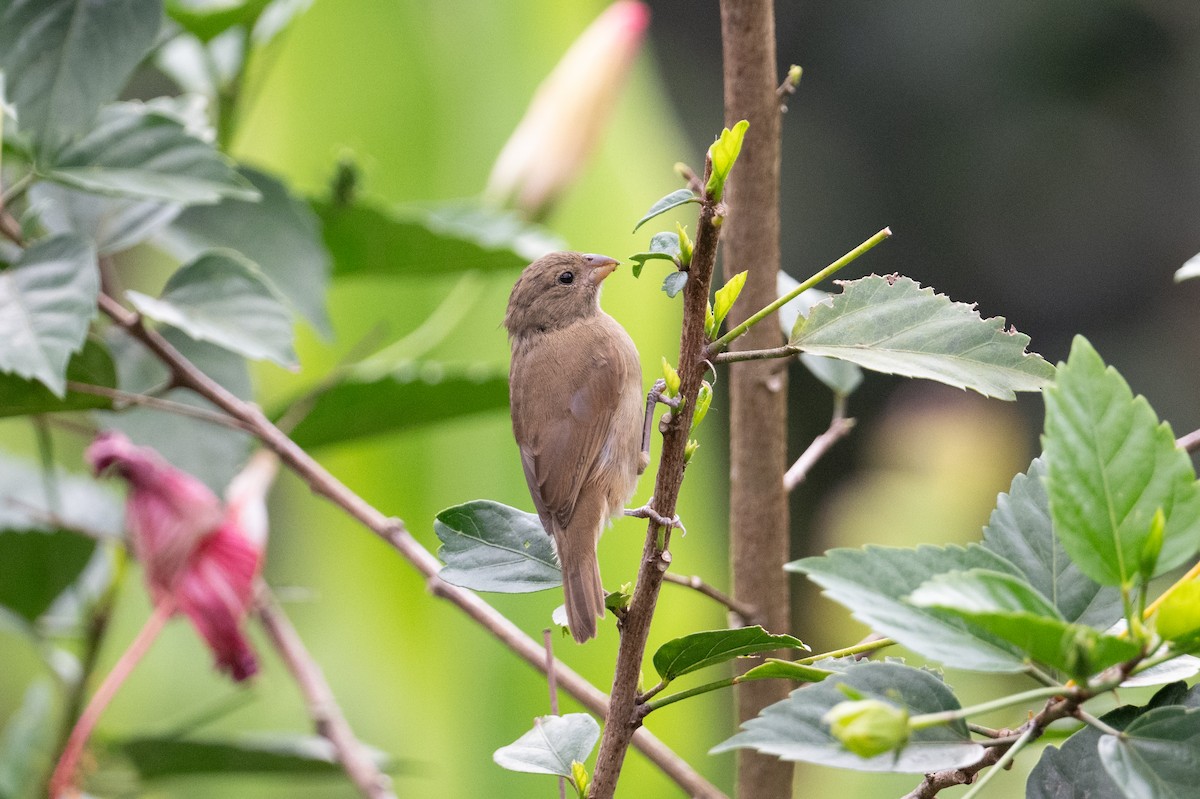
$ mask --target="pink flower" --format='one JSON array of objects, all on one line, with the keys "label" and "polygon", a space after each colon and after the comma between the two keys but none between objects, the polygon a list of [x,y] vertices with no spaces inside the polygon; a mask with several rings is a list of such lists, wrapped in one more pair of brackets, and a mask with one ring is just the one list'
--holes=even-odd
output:
[{"label": "pink flower", "polygon": [[120,432],[105,432],[98,436],[84,455],[96,473],[113,472],[130,484],[126,505],[126,523],[134,552],[143,565],[147,586],[156,607],[164,606],[187,615],[213,651],[218,667],[240,681],[257,672],[257,659],[243,632],[244,621],[253,601],[254,584],[261,567],[266,533],[265,494],[274,470],[274,461],[258,457],[231,485],[226,506],[199,480],[174,468],[152,449],[135,445]]},{"label": "pink flower", "polygon": [[649,22],[649,7],[634,0],[619,0],[611,5],[583,32],[539,87],[525,115],[495,161],[484,195],[493,202],[515,206],[534,218],[543,214],[551,202],[569,185],[594,148],[614,106],[637,54]]}]

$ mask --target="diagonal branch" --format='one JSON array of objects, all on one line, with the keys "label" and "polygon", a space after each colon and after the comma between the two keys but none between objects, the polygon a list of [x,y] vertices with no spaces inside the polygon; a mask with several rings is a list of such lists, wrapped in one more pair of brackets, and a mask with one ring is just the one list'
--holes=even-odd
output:
[{"label": "diagonal branch", "polygon": [[[449,584],[439,578],[440,562],[414,538],[400,519],[390,518],[349,489],[279,429],[254,404],[241,400],[201,371],[152,328],[145,327],[140,317],[106,294],[99,295],[99,307],[113,322],[150,349],[170,370],[176,384],[195,391],[238,420],[248,424],[254,435],[310,487],[313,492],[326,498],[376,534],[409,561],[427,579],[432,593],[453,603],[534,668],[544,672],[545,664],[543,647],[475,593]],[[654,764],[693,796],[720,797],[721,793],[668,747],[645,730],[640,730],[632,741]],[[605,694],[561,662],[554,663],[559,685],[592,712],[606,718],[609,701]]]},{"label": "diagonal branch", "polygon": [[366,799],[395,799],[390,778],[379,770],[366,749],[357,739],[342,712],[318,664],[313,660],[292,624],[279,606],[267,585],[260,579],[257,589],[258,612],[263,625],[282,659],[292,673],[304,697],[317,732],[331,743],[338,759],[349,777]]},{"label": "diagonal branch", "polygon": [[783,476],[784,490],[790,492],[806,479],[807,475],[812,468],[833,446],[850,432],[856,424],[856,419],[845,417],[845,397],[839,394],[835,398],[834,411],[828,429],[815,438]]}]

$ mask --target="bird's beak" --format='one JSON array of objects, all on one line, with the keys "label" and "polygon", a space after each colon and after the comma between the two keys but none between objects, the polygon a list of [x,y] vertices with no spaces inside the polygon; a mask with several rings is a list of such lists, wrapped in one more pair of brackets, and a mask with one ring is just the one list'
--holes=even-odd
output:
[{"label": "bird's beak", "polygon": [[608,256],[593,254],[585,254],[585,258],[592,269],[592,280],[593,284],[598,285],[618,267],[619,261]]}]

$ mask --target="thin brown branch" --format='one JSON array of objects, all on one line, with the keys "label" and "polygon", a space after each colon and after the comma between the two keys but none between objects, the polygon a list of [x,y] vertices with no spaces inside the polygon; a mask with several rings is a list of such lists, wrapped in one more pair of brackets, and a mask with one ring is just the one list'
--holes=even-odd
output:
[{"label": "thin brown branch", "polygon": [[779,100],[779,109],[780,113],[786,113],[788,109],[788,104],[790,99],[795,93],[801,79],[803,70],[797,65],[791,65],[784,79],[776,89],[776,95]]},{"label": "thin brown branch", "polygon": [[103,397],[132,405],[141,406],[200,420],[212,424],[245,432],[254,433],[253,428],[246,423],[227,414],[213,411],[149,395],[125,391],[108,387],[67,380],[66,386],[69,390]]},{"label": "thin brown branch", "polygon": [[839,395],[835,400],[835,408],[829,427],[823,433],[816,437],[783,476],[784,490],[790,492],[803,482],[812,468],[831,448],[854,428],[857,420],[845,417],[845,398]]},{"label": "thin brown branch", "polygon": [[[431,593],[454,604],[530,665],[544,673],[545,665],[543,647],[475,593],[446,583],[438,576],[441,566],[437,559],[411,535],[402,521],[385,515],[342,483],[267,419],[257,405],[241,400],[200,371],[157,332],[144,326],[137,314],[130,312],[110,297],[102,294],[99,299],[101,310],[128,333],[146,345],[171,371],[175,382],[198,393],[231,415],[249,424],[260,441],[279,456],[282,462],[305,482],[313,492],[334,503],[385,541],[427,578]],[[721,793],[682,759],[646,730],[639,730],[632,742],[648,759],[693,796],[722,797]],[[607,717],[609,701],[605,694],[560,661],[555,661],[559,685],[592,712],[602,717]]]},{"label": "thin brown branch", "polygon": [[[634,593],[623,621],[608,714],[596,762],[590,796],[594,799],[609,799],[613,796],[630,742],[641,727],[643,714],[638,703],[638,685],[650,628],[664,576],[670,563],[669,548],[671,529],[650,518]],[[718,209],[710,197],[705,199],[701,206],[688,282],[685,287],[679,362],[680,384],[679,396],[688,400],[660,424],[663,439],[661,456],[653,493],[655,509],[660,518],[674,516],[686,465],[685,452],[697,397],[703,377],[709,366],[704,356],[705,339],[704,324],[720,230],[713,222]],[[719,796],[719,792],[710,786],[702,796]]]},{"label": "thin brown branch", "polygon": [[[546,664],[545,669],[548,683],[550,710],[552,715],[559,716],[559,706],[555,660],[553,653],[553,631],[547,627],[543,632],[543,640],[546,657]],[[559,799],[566,799],[566,777],[558,776]]]},{"label": "thin brown branch", "polygon": [[800,348],[793,345],[785,345],[778,347],[755,350],[726,351],[712,355],[710,360],[716,363],[728,363],[746,361],[788,358],[799,354]]},{"label": "thin brown branch", "polygon": [[303,695],[317,733],[328,740],[347,775],[366,799],[395,799],[390,778],[379,770],[366,748],[358,741],[340,708],[318,664],[313,660],[292,624],[275,600],[265,582],[260,581],[257,587],[258,614],[274,646],[293,676]]},{"label": "thin brown branch", "polygon": [[1197,429],[1177,439],[1176,444],[1179,447],[1190,453],[1193,453],[1200,449],[1200,429]]},{"label": "thin brown branch", "polygon": [[664,574],[664,579],[668,582],[691,588],[723,605],[732,613],[736,615],[743,626],[759,624],[756,610],[751,606],[731,597],[705,582],[698,576],[685,576],[668,572]]}]

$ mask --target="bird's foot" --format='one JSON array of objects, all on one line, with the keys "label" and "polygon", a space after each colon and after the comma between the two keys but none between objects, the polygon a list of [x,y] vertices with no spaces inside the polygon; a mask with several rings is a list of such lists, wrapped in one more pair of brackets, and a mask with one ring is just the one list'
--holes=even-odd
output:
[{"label": "bird's foot", "polygon": [[624,509],[624,515],[637,518],[649,519],[664,527],[680,529],[683,535],[688,534],[678,515],[667,517],[659,513],[653,506],[654,498],[650,497],[646,504],[638,508]]}]

